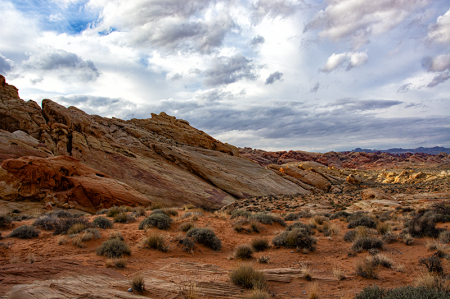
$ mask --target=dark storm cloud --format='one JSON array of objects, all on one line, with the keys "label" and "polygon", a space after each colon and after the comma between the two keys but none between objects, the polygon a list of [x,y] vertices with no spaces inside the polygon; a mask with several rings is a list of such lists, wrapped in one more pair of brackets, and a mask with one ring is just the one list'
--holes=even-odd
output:
[{"label": "dark storm cloud", "polygon": [[251,16],[253,23],[257,24],[257,23],[261,22],[263,18],[268,17],[272,18],[281,17],[286,17],[294,14],[297,10],[302,8],[307,7],[303,1],[276,0],[275,0],[259,0],[251,6],[252,13],[252,16]]},{"label": "dark storm cloud", "polygon": [[23,63],[24,70],[35,70],[43,72],[57,72],[61,79],[76,80],[85,82],[90,81],[94,81],[101,75],[92,61],[88,60],[84,60],[80,57],[73,53],[70,53],[63,50],[54,50],[49,52],[45,52],[35,55],[30,56],[28,60]]},{"label": "dark storm cloud", "polygon": [[205,78],[205,84],[209,86],[214,86],[233,83],[245,79],[250,80],[254,80],[257,78],[256,69],[257,67],[252,60],[247,58],[240,54],[238,54],[232,57],[218,57],[214,58],[212,63],[212,67],[204,72]]},{"label": "dark storm cloud", "polygon": [[259,35],[255,37],[251,40],[250,44],[253,46],[257,46],[256,45],[265,43],[265,38],[262,36]]},{"label": "dark storm cloud", "polygon": [[276,81],[281,81],[284,74],[277,71],[269,75],[265,82],[266,85],[272,84]]},{"label": "dark storm cloud", "polygon": [[320,87],[320,83],[318,82],[311,88],[310,92],[312,93],[316,93],[319,89]]},{"label": "dark storm cloud", "polygon": [[1,53],[0,56],[0,74],[4,75],[9,72],[12,68],[12,64],[10,60],[6,59]]},{"label": "dark storm cloud", "polygon": [[449,78],[450,80],[450,72],[448,71],[444,72],[443,72],[433,78],[433,80],[426,86],[429,88],[435,87],[435,86],[448,80]]}]

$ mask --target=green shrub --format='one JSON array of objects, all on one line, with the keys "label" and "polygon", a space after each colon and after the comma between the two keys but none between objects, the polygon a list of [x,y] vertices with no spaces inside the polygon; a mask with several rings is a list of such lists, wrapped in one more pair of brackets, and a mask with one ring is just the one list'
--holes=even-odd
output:
[{"label": "green shrub", "polygon": [[123,241],[118,238],[114,238],[103,242],[100,247],[96,250],[97,255],[101,255],[106,256],[110,258],[117,258],[121,257],[126,254],[126,255],[130,255],[131,251],[127,244]]},{"label": "green shrub", "polygon": [[390,290],[386,290],[375,285],[373,286],[369,286],[365,288],[359,293],[355,297],[355,299],[419,299],[445,299],[450,297],[450,293],[444,290],[440,290],[421,287],[406,286],[395,288]]},{"label": "green shrub", "polygon": [[106,214],[107,217],[114,217],[115,215],[120,213],[121,211],[122,213],[121,209],[118,208],[120,207],[114,206],[110,208],[109,208]]},{"label": "green shrub", "polygon": [[97,211],[96,215],[103,215],[107,213],[108,211],[108,209],[102,209],[98,211]]},{"label": "green shrub", "polygon": [[230,219],[233,219],[238,217],[249,218],[251,216],[251,212],[250,212],[243,210],[236,210],[231,213]]},{"label": "green shrub", "polygon": [[163,213],[157,213],[152,215],[151,215],[140,222],[139,226],[139,230],[143,230],[145,227],[150,226],[156,227],[159,229],[163,229],[165,230],[170,228],[171,226],[172,220],[170,217]]},{"label": "green shrub", "polygon": [[246,244],[241,244],[236,247],[234,251],[234,257],[238,259],[250,259],[252,258],[253,250],[251,246]]},{"label": "green shrub", "polygon": [[0,218],[0,228],[10,228],[12,223],[12,221],[11,217],[10,217],[6,215],[1,215]]},{"label": "green shrub", "polygon": [[252,239],[251,244],[253,248],[256,252],[263,251],[269,247],[269,242],[267,238],[254,238],[256,239]]},{"label": "green shrub", "polygon": [[230,278],[232,282],[236,285],[246,288],[251,289],[262,289],[266,286],[266,281],[263,273],[254,269],[252,265],[240,265],[237,269],[233,270],[230,274]]},{"label": "green shrub", "polygon": [[113,227],[113,222],[108,219],[102,216],[99,216],[94,219],[92,223],[93,225],[99,227],[103,229],[108,229]]},{"label": "green shrub", "polygon": [[33,222],[33,226],[42,228],[43,229],[47,230],[51,230],[55,229],[58,223],[58,219],[54,217],[50,216],[43,216],[41,217],[40,217]]},{"label": "green shrub", "polygon": [[286,221],[294,221],[298,219],[299,219],[299,215],[296,213],[290,213],[288,214],[284,217],[285,222]]},{"label": "green shrub", "polygon": [[130,215],[129,215],[125,212],[120,212],[114,216],[114,222],[119,223],[127,223],[131,222],[135,220],[135,218]]},{"label": "green shrub", "polygon": [[315,245],[318,241],[313,237],[312,237],[307,229],[303,228],[295,228],[291,230],[286,230],[282,232],[273,238],[272,243],[275,246],[279,246],[292,247],[302,249],[306,249],[310,251],[315,251]]},{"label": "green shrub", "polygon": [[30,239],[36,237],[38,237],[40,233],[40,231],[35,228],[31,226],[25,225],[18,227],[12,231],[9,235],[9,237],[16,237],[20,239]]},{"label": "green shrub", "polygon": [[374,248],[381,249],[383,245],[382,241],[376,238],[372,237],[363,237],[358,239],[353,242],[352,249],[355,251],[364,250],[368,250],[372,248]]},{"label": "green shrub", "polygon": [[222,246],[221,241],[211,229],[207,228],[192,228],[187,232],[186,236],[191,238],[193,239],[197,242],[206,246],[216,251],[220,250]]},{"label": "green shrub", "polygon": [[362,217],[352,220],[351,220],[347,226],[349,228],[354,228],[358,226],[364,226],[370,228],[376,228],[377,226],[376,222],[370,217],[366,216],[362,216]]}]

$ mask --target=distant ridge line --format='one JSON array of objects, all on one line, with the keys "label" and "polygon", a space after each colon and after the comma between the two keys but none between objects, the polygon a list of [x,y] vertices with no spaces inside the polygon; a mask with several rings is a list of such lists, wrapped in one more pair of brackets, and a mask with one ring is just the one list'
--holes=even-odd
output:
[{"label": "distant ridge line", "polygon": [[[420,147],[413,149],[391,148],[392,149],[382,150],[376,150],[357,148],[350,151],[348,152],[361,152],[372,153],[381,152],[393,154],[401,154],[410,153],[414,154],[419,153],[423,153],[433,155],[437,155],[441,153],[442,152],[449,154],[450,154],[450,148],[441,147],[439,146],[429,148],[427,147]],[[346,152],[348,151],[343,151]]]}]

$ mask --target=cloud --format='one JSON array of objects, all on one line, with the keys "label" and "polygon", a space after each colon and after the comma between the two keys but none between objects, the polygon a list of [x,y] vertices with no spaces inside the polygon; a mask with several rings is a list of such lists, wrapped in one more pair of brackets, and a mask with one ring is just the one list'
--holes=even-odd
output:
[{"label": "cloud", "polygon": [[346,52],[338,54],[333,53],[328,59],[324,67],[320,71],[327,73],[329,73],[341,67],[348,62],[346,70],[350,70],[355,67],[365,64],[368,60],[368,54],[365,52]]},{"label": "cloud", "polygon": [[446,53],[448,54],[443,54],[436,57],[437,58],[427,57],[423,58],[422,63],[422,65],[427,71],[432,72],[439,72],[443,71],[448,70],[450,69],[450,53]]},{"label": "cloud", "polygon": [[255,46],[259,44],[263,44],[265,42],[265,38],[259,35],[255,37],[251,40],[250,44],[253,46]]},{"label": "cloud", "polygon": [[412,85],[412,83],[408,83],[403,85],[397,90],[397,93],[405,93],[409,91]]},{"label": "cloud", "polygon": [[425,4],[423,0],[399,0],[395,1],[387,0],[368,1],[360,0],[344,0],[342,1],[330,1],[325,10],[321,10],[315,14],[311,21],[305,25],[304,32],[316,30],[320,30],[319,35],[322,38],[329,38],[335,41],[346,38],[350,38],[353,44],[354,48],[358,48],[367,43],[372,35],[379,35],[392,29],[404,20],[417,8]]},{"label": "cloud", "polygon": [[228,0],[220,2],[225,6],[217,10],[215,4],[220,1],[189,0],[184,1],[168,0],[112,1],[92,0],[89,5],[103,10],[101,21],[94,29],[98,31],[108,31],[113,28],[120,32],[127,32],[124,36],[126,41],[132,46],[144,48],[152,47],[156,49],[160,49],[167,53],[180,51],[185,52],[198,52],[208,54],[221,46],[226,35],[237,26],[229,14],[226,8]]},{"label": "cloud", "polygon": [[225,85],[233,83],[244,79],[251,80],[256,80],[257,76],[255,71],[257,67],[251,59],[248,59],[241,54],[236,55],[231,57],[215,57],[212,62],[212,68],[205,70],[204,74],[206,78],[204,83],[209,86]]},{"label": "cloud", "polygon": [[446,44],[450,44],[450,8],[445,14],[440,16],[437,18],[437,22],[434,24],[430,24],[428,30],[428,37],[427,35],[428,40],[437,43]]},{"label": "cloud", "polygon": [[328,107],[337,107],[341,110],[344,110],[348,112],[353,111],[366,111],[382,109],[390,108],[390,107],[402,104],[404,102],[392,100],[379,100],[375,99],[365,100],[361,100],[349,98],[343,98],[335,101],[325,106]]},{"label": "cloud", "polygon": [[320,87],[320,83],[318,82],[314,85],[315,86],[311,88],[310,92],[312,93],[316,93],[318,91]]},{"label": "cloud", "polygon": [[450,73],[449,71],[445,71],[434,77],[433,80],[426,86],[429,88],[435,87],[435,86],[448,80],[449,78],[450,80]]},{"label": "cloud", "polygon": [[284,74],[277,71],[269,75],[265,82],[266,85],[272,84],[276,81],[281,81]]},{"label": "cloud", "polygon": [[270,18],[275,18],[280,17],[284,18],[293,14],[299,9],[307,7],[307,5],[302,1],[277,0],[258,0],[251,6],[252,13],[251,20],[256,24],[262,21],[262,19],[269,17]]},{"label": "cloud", "polygon": [[173,74],[171,77],[170,75],[170,80],[174,81],[181,80],[183,77],[183,75],[179,73],[177,73]]},{"label": "cloud", "polygon": [[13,62],[5,57],[0,53],[0,74],[5,75],[10,71],[12,70],[13,66]]},{"label": "cloud", "polygon": [[34,70],[43,73],[54,73],[58,75],[61,80],[73,80],[82,82],[95,81],[100,75],[100,73],[94,64],[91,60],[84,60],[76,54],[67,52],[63,50],[50,50],[50,51],[37,54],[32,54],[27,61],[25,61],[22,65],[25,71],[32,71]]}]

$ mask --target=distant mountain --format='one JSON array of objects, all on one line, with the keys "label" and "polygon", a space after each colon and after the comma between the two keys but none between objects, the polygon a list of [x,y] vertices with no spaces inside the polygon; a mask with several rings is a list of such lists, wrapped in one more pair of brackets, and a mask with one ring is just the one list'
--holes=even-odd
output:
[{"label": "distant mountain", "polygon": [[351,151],[356,152],[362,152],[371,153],[380,152],[384,152],[392,154],[396,154],[413,153],[413,154],[418,153],[423,153],[427,154],[436,155],[442,152],[449,154],[450,154],[450,148],[448,148],[436,146],[437,147],[428,148],[424,147],[420,147],[413,149],[409,149],[395,148],[384,150],[377,150],[365,149],[357,148]]}]

